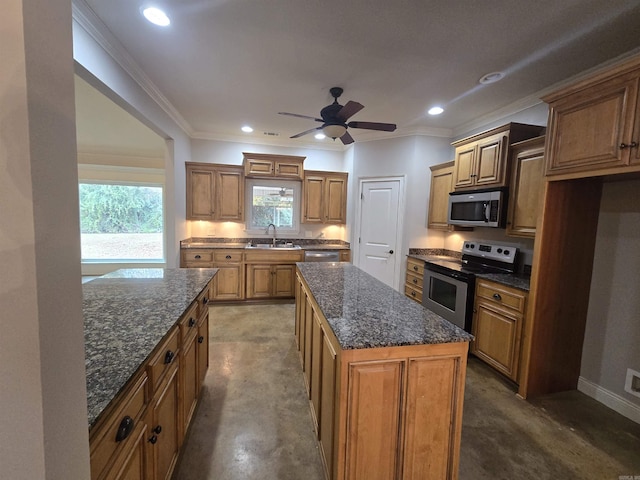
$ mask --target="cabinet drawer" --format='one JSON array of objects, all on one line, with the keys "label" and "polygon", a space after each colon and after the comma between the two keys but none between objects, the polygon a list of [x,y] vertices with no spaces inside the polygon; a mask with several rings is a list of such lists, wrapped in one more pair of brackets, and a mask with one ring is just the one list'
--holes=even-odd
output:
[{"label": "cabinet drawer", "polygon": [[422,291],[423,287],[423,277],[412,273],[409,271],[407,271],[406,276],[406,283],[416,289],[418,289]]},{"label": "cabinet drawer", "polygon": [[211,293],[212,285],[211,281],[204,290],[200,294],[197,298],[197,310],[196,314],[199,318],[206,312],[208,312],[208,304],[212,297],[212,291]]},{"label": "cabinet drawer", "polygon": [[213,258],[216,263],[226,263],[224,262],[233,263],[241,263],[242,259],[243,252],[239,251],[214,251]]},{"label": "cabinet drawer", "polygon": [[197,332],[197,326],[199,321],[198,314],[198,305],[194,302],[182,318],[179,323],[180,327],[181,339],[181,345],[184,346],[186,339],[191,336]]},{"label": "cabinet drawer", "polygon": [[520,313],[524,313],[526,300],[526,292],[496,283],[479,279],[477,283],[476,292],[476,296],[487,299],[492,303]]},{"label": "cabinet drawer", "polygon": [[183,252],[183,258],[185,263],[195,264],[198,263],[209,263],[213,261],[213,256],[212,251],[200,250],[187,250]]},{"label": "cabinet drawer", "polygon": [[424,261],[411,258],[407,258],[407,271],[408,271],[420,276],[423,276],[424,272]]},{"label": "cabinet drawer", "polygon": [[419,303],[422,303],[422,290],[420,289],[415,288],[409,285],[405,285],[405,295],[415,300]]},{"label": "cabinet drawer", "polygon": [[178,328],[174,328],[167,339],[155,350],[157,352],[149,362],[147,367],[148,371],[150,387],[150,396],[153,396],[162,379],[165,372],[169,370],[173,364],[177,362],[177,353],[179,346],[179,341]]},{"label": "cabinet drawer", "polygon": [[[116,455],[128,445],[127,439],[132,438],[131,433],[140,419],[147,402],[145,392],[148,381],[147,374],[143,372],[132,388],[120,402],[118,406],[110,416],[108,421],[101,426],[95,433],[91,431],[91,451],[90,455],[91,471],[91,478],[95,480],[100,477],[107,466]],[[122,429],[122,433],[118,432]]]}]

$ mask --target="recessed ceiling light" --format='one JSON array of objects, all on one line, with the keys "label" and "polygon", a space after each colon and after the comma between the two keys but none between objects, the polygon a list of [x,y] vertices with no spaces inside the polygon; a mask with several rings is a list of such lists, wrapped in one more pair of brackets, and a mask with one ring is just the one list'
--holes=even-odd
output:
[{"label": "recessed ceiling light", "polygon": [[431,115],[439,115],[444,112],[444,109],[442,107],[438,106],[434,106],[428,110],[428,114]]},{"label": "recessed ceiling light", "polygon": [[167,26],[170,24],[170,20],[166,13],[160,9],[155,7],[148,7],[143,9],[142,13],[148,21],[156,25],[161,26]]},{"label": "recessed ceiling light", "polygon": [[241,126],[241,130],[246,133],[250,133],[253,132],[253,128],[247,125],[246,125],[242,127]]},{"label": "recessed ceiling light", "polygon": [[493,72],[485,75],[481,78],[480,77],[479,83],[482,84],[489,84],[497,82],[503,78],[504,77],[504,73],[500,72]]},{"label": "recessed ceiling light", "polygon": [[326,138],[326,136],[325,134],[320,132],[320,133],[315,134],[315,138],[318,140],[322,140]]}]

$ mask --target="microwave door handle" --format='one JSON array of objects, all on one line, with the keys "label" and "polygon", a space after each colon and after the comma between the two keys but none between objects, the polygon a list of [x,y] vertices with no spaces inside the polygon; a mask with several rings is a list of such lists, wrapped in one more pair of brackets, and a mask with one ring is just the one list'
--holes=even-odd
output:
[{"label": "microwave door handle", "polygon": [[484,220],[487,224],[489,221],[489,217],[491,209],[491,203],[489,202],[485,202],[484,205]]}]

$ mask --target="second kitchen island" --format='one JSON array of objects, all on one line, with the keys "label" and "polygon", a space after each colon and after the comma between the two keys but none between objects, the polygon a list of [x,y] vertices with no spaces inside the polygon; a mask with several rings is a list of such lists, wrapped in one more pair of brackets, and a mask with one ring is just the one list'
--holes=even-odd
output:
[{"label": "second kitchen island", "polygon": [[295,333],[310,401],[311,411],[327,476],[330,480],[381,479],[457,479],[466,363],[470,335],[349,263],[297,263]]}]

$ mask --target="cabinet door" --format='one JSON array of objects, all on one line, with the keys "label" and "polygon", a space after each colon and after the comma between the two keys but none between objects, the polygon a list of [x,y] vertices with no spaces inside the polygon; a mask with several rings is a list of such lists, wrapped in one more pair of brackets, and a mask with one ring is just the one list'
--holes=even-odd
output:
[{"label": "cabinet door", "polygon": [[294,293],[295,265],[272,265],[273,287],[273,297],[293,297]]},{"label": "cabinet door", "polygon": [[182,399],[181,403],[182,429],[180,437],[182,439],[186,433],[197,403],[199,382],[198,369],[197,344],[197,331],[195,331],[187,337],[182,347],[180,366],[181,374],[180,379],[181,383]]},{"label": "cabinet door", "polygon": [[476,153],[476,148],[474,143],[458,147],[455,152],[455,166],[454,168],[455,188],[474,186],[474,165]]},{"label": "cabinet door", "polygon": [[474,167],[474,184],[478,186],[487,186],[491,185],[500,186],[505,185],[504,171],[506,164],[506,158],[507,136],[501,133],[479,141],[477,143],[476,159]]},{"label": "cabinet door", "polygon": [[213,280],[213,296],[214,300],[237,300],[243,298],[242,265],[240,264],[236,264],[216,263],[214,266],[219,269],[218,273]]},{"label": "cabinet door", "polygon": [[488,363],[511,379],[517,381],[520,333],[522,321],[522,315],[510,315],[494,308],[489,302],[478,301],[474,315],[473,332],[475,339],[471,344],[471,352]]},{"label": "cabinet door", "polygon": [[321,373],[320,411],[319,432],[321,451],[329,478],[333,479],[334,444],[335,420],[335,415],[337,360],[336,352],[331,343],[327,335],[323,334],[322,342]]},{"label": "cabinet door", "polygon": [[303,370],[306,389],[307,387],[307,392],[310,396],[311,378],[311,367],[312,363],[311,359],[312,353],[312,349],[313,327],[312,329],[314,310],[312,304],[308,296],[307,295],[306,304],[304,332],[304,341],[303,364]]},{"label": "cabinet door", "polygon": [[245,158],[245,176],[261,176],[272,177],[274,174],[274,161],[270,160],[263,159],[259,159]]},{"label": "cabinet door", "polygon": [[460,357],[441,357],[409,359],[408,367],[405,430],[404,437],[403,480],[433,480],[457,478],[457,468],[459,452],[457,437],[461,427],[456,409],[452,407],[461,396],[462,385]]},{"label": "cabinet door", "polygon": [[139,422],[131,434],[131,442],[116,460],[106,476],[103,480],[145,480],[149,478],[150,468],[149,457],[147,448],[148,426],[143,422]]},{"label": "cabinet door", "polygon": [[405,362],[401,360],[391,360],[389,361],[356,362],[349,364],[347,417],[346,462],[346,480],[375,479],[394,479],[399,477],[398,453],[400,449],[400,413],[403,383],[402,379]]},{"label": "cabinet door", "polygon": [[198,392],[199,392],[207,372],[209,364],[209,317],[207,314],[200,322],[198,327],[197,348],[197,359],[198,381]]},{"label": "cabinet door", "polygon": [[327,176],[325,186],[324,211],[325,209],[325,223],[329,223],[342,224],[346,223],[346,212],[347,180],[346,176],[335,177],[331,176]]},{"label": "cabinet door", "polygon": [[297,162],[275,161],[275,176],[283,178],[291,177],[293,179],[303,179],[303,164]]},{"label": "cabinet door", "polygon": [[319,436],[319,422],[321,413],[320,409],[321,393],[322,358],[323,338],[320,320],[316,311],[313,312],[312,327],[311,356],[311,384],[310,389],[311,411],[315,429]]},{"label": "cabinet door", "polygon": [[604,85],[598,84],[551,104],[548,138],[549,143],[546,175],[581,172],[625,165],[629,160],[630,148],[619,148],[622,143],[629,144],[632,139],[633,118],[638,94],[638,79],[626,76]]},{"label": "cabinet door", "polygon": [[244,187],[244,176],[239,168],[234,170],[218,170],[216,174],[216,219],[222,221],[243,221]]},{"label": "cabinet door", "polygon": [[513,170],[511,174],[511,184],[509,196],[506,234],[512,236],[535,238],[536,226],[540,208],[543,184],[544,162],[544,140],[540,140],[537,145],[520,150],[516,147],[513,152]]},{"label": "cabinet door", "polygon": [[214,220],[214,200],[215,174],[213,170],[196,168],[188,165],[186,173],[187,180],[186,191],[187,212],[186,216],[188,220]]},{"label": "cabinet door", "polygon": [[449,194],[453,189],[453,166],[451,166],[437,169],[433,168],[431,177],[430,192],[428,210],[428,228],[443,230],[449,230],[450,226],[447,224],[448,214]]},{"label": "cabinet door", "polygon": [[273,283],[271,265],[254,265],[247,265],[246,298],[268,298],[272,296],[272,285]]},{"label": "cabinet door", "polygon": [[323,223],[324,219],[323,210],[323,205],[324,185],[325,181],[324,177],[309,175],[305,176],[303,192],[303,223]]},{"label": "cabinet door", "polygon": [[161,480],[168,480],[171,476],[177,460],[179,449],[179,404],[178,371],[177,364],[169,374],[162,388],[156,393],[152,407],[152,416],[150,436],[148,440],[151,446],[154,470],[154,479]]}]

